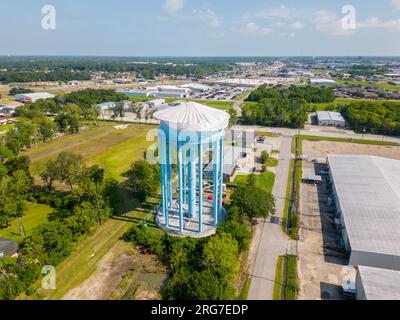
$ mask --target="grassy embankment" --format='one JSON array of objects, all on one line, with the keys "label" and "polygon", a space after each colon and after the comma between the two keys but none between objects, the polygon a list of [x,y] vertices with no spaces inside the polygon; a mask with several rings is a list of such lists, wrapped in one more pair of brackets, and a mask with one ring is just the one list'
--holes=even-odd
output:
[{"label": "grassy embankment", "polygon": [[273,300],[296,300],[297,294],[297,272],[296,274],[297,256],[287,255],[285,256],[279,256],[277,262],[274,285],[273,296]]}]

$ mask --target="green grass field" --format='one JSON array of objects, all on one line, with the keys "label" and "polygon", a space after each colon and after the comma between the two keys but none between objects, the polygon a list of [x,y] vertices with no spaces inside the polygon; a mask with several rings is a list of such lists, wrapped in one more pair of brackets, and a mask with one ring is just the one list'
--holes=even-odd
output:
[{"label": "green grass field", "polygon": [[287,259],[286,264],[286,277],[285,296],[285,300],[296,300],[297,296],[297,287],[298,289],[297,280],[297,258],[298,257],[289,255],[285,258]]},{"label": "green grass field", "polygon": [[[256,186],[265,190],[269,192],[271,192],[274,184],[275,178],[275,174],[271,172],[267,171],[263,173],[255,175],[256,179]],[[240,185],[246,185],[247,183],[248,175],[242,174],[244,175],[237,175],[235,178],[234,183]]]},{"label": "green grass field", "polygon": [[20,234],[19,223],[20,225],[21,220],[26,234],[27,235],[31,234],[32,230],[39,225],[43,223],[47,222],[47,218],[50,213],[53,212],[53,208],[46,205],[33,203],[28,203],[25,208],[24,215],[20,220],[20,218],[14,219],[9,227],[4,229],[0,229],[0,237],[2,237],[14,240],[19,243],[24,239]]},{"label": "green grass field", "polygon": [[363,144],[372,145],[393,146],[399,146],[399,144],[394,142],[389,141],[369,140],[359,139],[345,138],[327,137],[315,136],[305,135],[301,135],[301,140],[323,141],[328,141],[339,142],[350,143]]},{"label": "green grass field", "polygon": [[25,154],[29,156],[31,160],[31,171],[33,175],[36,175],[44,169],[46,162],[50,159],[54,159],[63,151],[73,152],[82,155],[86,163],[89,165],[97,164],[105,168],[107,175],[115,178],[118,180],[122,179],[121,175],[128,170],[132,162],[142,158],[147,147],[151,145],[152,141],[146,141],[146,135],[149,130],[157,128],[154,126],[140,124],[130,124],[126,130],[117,130],[113,127],[118,124],[114,122],[103,122],[97,127],[86,129],[77,134],[62,137],[29,150]]},{"label": "green grass field", "polygon": [[290,203],[290,197],[292,181],[292,174],[295,161],[296,160],[292,159],[290,161],[288,178],[287,180],[287,184],[285,196],[285,203],[283,212],[283,216],[281,228],[282,228],[282,232],[286,233],[287,220],[289,207]]},{"label": "green grass field", "polygon": [[283,276],[283,266],[285,257],[283,256],[278,256],[277,261],[276,269],[275,273],[275,277],[273,293],[273,300],[282,300],[283,291],[282,288],[283,282],[282,284]]}]

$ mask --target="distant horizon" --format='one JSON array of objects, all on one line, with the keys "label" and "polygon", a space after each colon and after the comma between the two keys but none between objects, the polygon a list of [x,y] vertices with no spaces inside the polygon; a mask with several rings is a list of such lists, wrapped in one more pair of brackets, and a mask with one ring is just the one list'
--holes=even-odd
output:
[{"label": "distant horizon", "polygon": [[400,58],[400,54],[398,55],[102,55],[80,54],[11,54],[7,55],[3,54],[0,54],[0,58],[9,57],[76,57],[89,57],[93,58],[97,57],[118,58],[282,58],[280,57],[289,58],[355,58]]},{"label": "distant horizon", "polygon": [[48,4],[42,0],[23,0],[19,1],[3,0],[0,15],[0,37],[2,41],[0,54],[6,56],[87,56],[124,57],[128,56],[191,57],[285,57],[334,56],[400,57],[400,0],[369,0],[337,1],[253,0],[243,1],[213,0],[156,0],[145,2],[137,0],[92,1],[84,0],[53,0]]}]

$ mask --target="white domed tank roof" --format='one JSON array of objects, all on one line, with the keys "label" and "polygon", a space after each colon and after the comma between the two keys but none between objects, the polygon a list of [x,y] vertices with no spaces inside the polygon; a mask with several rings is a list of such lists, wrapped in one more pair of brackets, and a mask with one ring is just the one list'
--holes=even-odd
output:
[{"label": "white domed tank roof", "polygon": [[227,112],[216,109],[194,102],[181,102],[179,105],[170,107],[159,111],[154,114],[154,118],[166,123],[170,127],[180,130],[195,132],[199,132],[216,131],[224,129],[228,126],[230,116]]}]

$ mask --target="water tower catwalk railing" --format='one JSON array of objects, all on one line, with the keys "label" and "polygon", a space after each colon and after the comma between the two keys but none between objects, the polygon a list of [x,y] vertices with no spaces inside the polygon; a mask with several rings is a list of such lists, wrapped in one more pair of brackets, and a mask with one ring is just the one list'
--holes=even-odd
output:
[{"label": "water tower catwalk railing", "polygon": [[[212,197],[212,221],[214,228],[216,228],[223,210],[223,163],[224,165],[223,153],[224,129],[210,132],[194,132],[172,128],[165,123],[161,122],[159,134],[159,154],[161,170],[162,215],[165,228],[179,228],[179,233],[183,234],[185,230],[184,220],[188,219],[191,221],[197,221],[198,225],[197,233],[202,233],[204,224],[203,216],[205,208],[204,204],[204,200],[203,168],[207,161],[203,161],[206,154],[208,160],[210,152],[212,153],[213,174],[212,183],[213,188]],[[179,222],[178,226],[174,226],[170,225],[170,214],[177,210],[179,217]],[[177,183],[177,187],[174,188],[174,170],[173,166],[176,162]],[[176,190],[177,197],[174,201],[174,189]]]}]

